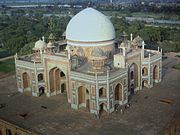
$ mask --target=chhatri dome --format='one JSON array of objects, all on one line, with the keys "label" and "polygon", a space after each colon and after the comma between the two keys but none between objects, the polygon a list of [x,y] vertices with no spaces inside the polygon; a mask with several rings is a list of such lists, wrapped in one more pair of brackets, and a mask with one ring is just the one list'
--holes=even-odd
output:
[{"label": "chhatri dome", "polygon": [[32,49],[34,50],[38,50],[45,49],[46,48],[46,44],[43,40],[39,39],[35,44],[34,48]]},{"label": "chhatri dome", "polygon": [[[78,46],[97,46],[97,44],[93,44],[94,43],[102,42],[106,42],[113,41],[115,38],[115,32],[114,27],[111,21],[105,15],[98,11],[92,8],[86,8],[73,17],[69,23],[66,30],[66,37],[68,44]],[[110,43],[104,43],[102,44],[98,44],[101,45],[106,45]],[[86,44],[82,45],[84,44],[78,44],[80,43],[86,43]],[[90,43],[92,44],[87,44],[87,43]],[[78,43],[77,45],[76,42],[78,42]]]}]

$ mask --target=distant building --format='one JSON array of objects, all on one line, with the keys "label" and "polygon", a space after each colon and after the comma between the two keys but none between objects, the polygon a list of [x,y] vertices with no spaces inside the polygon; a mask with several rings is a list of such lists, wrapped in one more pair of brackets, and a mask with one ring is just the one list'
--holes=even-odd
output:
[{"label": "distant building", "polygon": [[145,87],[149,88],[153,87],[155,83],[161,82],[162,74],[162,51],[144,49],[145,44],[142,38],[138,36],[133,39],[132,33],[129,41],[125,31],[122,35],[123,40],[120,44],[116,39],[114,27],[109,19],[97,10],[88,7],[87,9],[83,10],[72,18],[67,27],[66,31],[63,35],[63,41],[56,41],[54,35],[50,34],[48,43],[45,42],[44,37],[36,42],[33,49],[35,53],[25,56],[15,56],[16,72],[18,91],[21,92],[30,92],[34,96],[40,96],[43,94],[49,97],[64,93],[67,93],[67,99],[73,109],[87,108],[90,113],[100,114],[98,113],[105,112],[110,113],[114,111],[118,105],[123,105],[128,103],[129,97],[139,90],[141,90]]}]

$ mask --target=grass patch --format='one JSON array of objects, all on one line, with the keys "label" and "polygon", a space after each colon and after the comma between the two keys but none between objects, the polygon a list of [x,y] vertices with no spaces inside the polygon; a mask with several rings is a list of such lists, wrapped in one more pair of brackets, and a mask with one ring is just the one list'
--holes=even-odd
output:
[{"label": "grass patch", "polygon": [[173,66],[173,68],[178,69],[180,69],[180,63],[177,63],[177,64]]},{"label": "grass patch", "polygon": [[7,59],[9,60],[1,61],[0,62],[0,72],[6,72],[4,73],[13,72],[15,71],[15,63],[14,59]]}]

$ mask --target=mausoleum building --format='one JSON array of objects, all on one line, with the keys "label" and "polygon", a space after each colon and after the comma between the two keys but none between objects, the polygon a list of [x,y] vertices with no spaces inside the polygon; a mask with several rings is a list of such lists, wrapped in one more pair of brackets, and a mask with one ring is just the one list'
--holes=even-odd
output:
[{"label": "mausoleum building", "polygon": [[161,82],[162,74],[162,50],[150,50],[144,48],[145,44],[142,38],[138,36],[134,38],[131,33],[129,40],[127,35],[124,31],[121,37],[122,41],[117,40],[115,33],[114,27],[110,20],[104,15],[98,11],[92,8],[88,8],[83,10],[73,17],[67,26],[66,32],[63,35],[63,40],[57,41],[53,34],[50,35],[46,44],[44,37],[36,42],[33,49],[34,53],[26,56],[15,56],[16,73],[18,90],[20,92],[28,92],[32,94],[32,96],[40,96],[43,94],[48,97],[63,94],[67,96],[67,100],[71,105],[72,108],[77,110],[85,107],[91,113],[99,114],[104,111],[108,113],[113,112],[118,105],[124,105],[128,103],[128,100],[131,95],[145,87],[149,88],[153,87],[155,83]]}]

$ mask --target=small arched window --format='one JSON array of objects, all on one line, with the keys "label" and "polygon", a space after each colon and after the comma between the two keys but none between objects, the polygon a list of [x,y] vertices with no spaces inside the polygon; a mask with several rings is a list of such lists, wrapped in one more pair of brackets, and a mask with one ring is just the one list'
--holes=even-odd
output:
[{"label": "small arched window", "polygon": [[104,88],[100,88],[102,89],[99,89],[99,97],[103,97],[106,96],[106,90]]},{"label": "small arched window", "polygon": [[60,74],[61,77],[64,77],[65,75],[62,71]]},{"label": "small arched window", "polygon": [[43,79],[43,74],[41,72],[38,76],[38,81],[42,81]]},{"label": "small arched window", "polygon": [[149,74],[148,73],[148,70],[145,66],[142,70],[142,74],[145,75]]},{"label": "small arched window", "polygon": [[131,76],[131,80],[134,79],[134,73],[135,72],[131,71],[130,76]]}]

